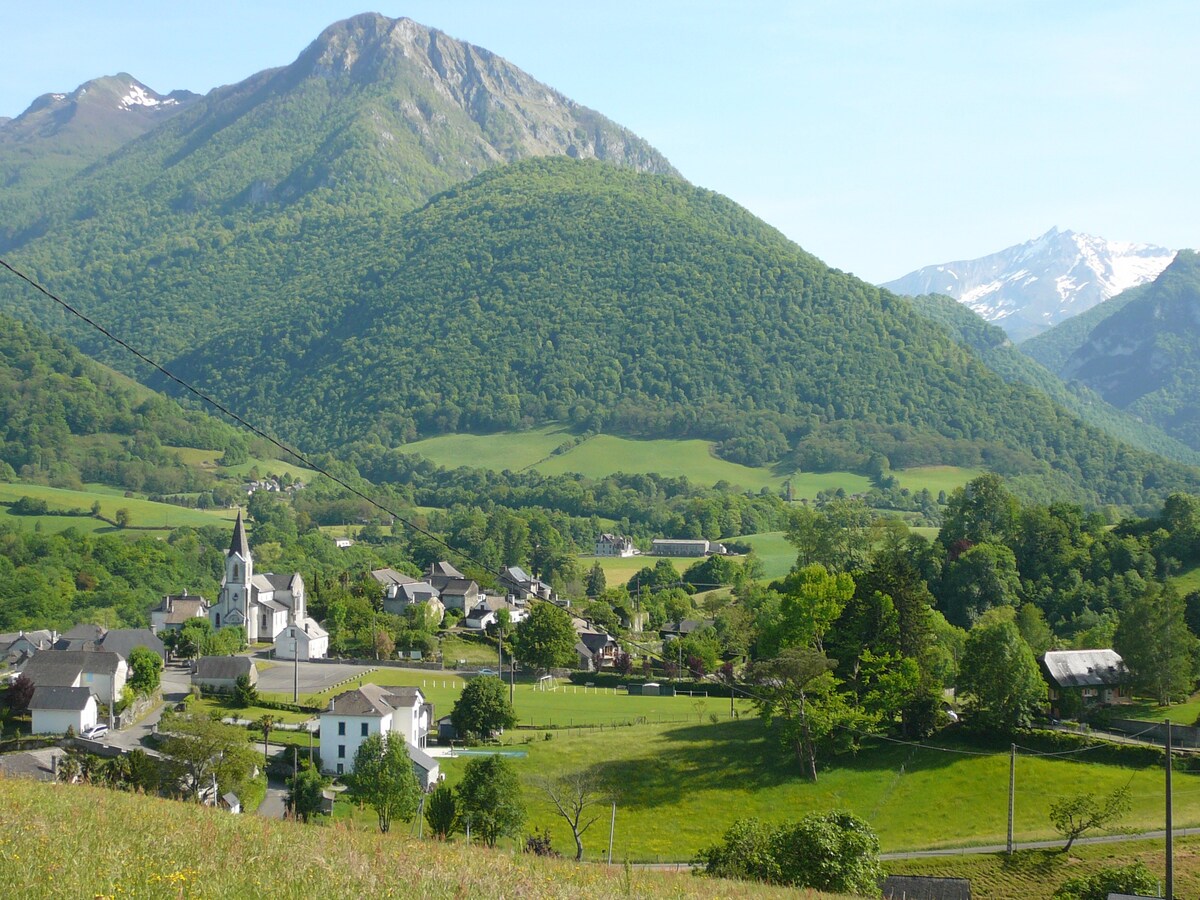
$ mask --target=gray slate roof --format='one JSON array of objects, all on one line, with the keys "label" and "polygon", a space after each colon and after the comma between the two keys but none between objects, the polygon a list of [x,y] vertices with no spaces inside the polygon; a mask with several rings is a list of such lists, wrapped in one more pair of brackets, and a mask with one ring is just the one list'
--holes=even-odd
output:
[{"label": "gray slate roof", "polygon": [[344,692],[332,698],[325,712],[339,715],[358,716],[386,716],[399,709],[410,709],[419,702],[423,702],[424,696],[416,687],[384,687],[371,683],[367,683],[353,690]]},{"label": "gray slate roof", "polygon": [[233,680],[242,675],[249,675],[254,666],[253,660],[247,657],[239,656],[204,656],[197,660],[194,674],[194,678],[204,680],[208,679]]},{"label": "gray slate roof", "polygon": [[37,686],[34,690],[28,708],[32,710],[57,710],[80,711],[86,708],[93,694],[90,688],[81,687]]},{"label": "gray slate roof", "polygon": [[1112,649],[1092,649],[1090,650],[1052,651],[1045,653],[1042,661],[1045,669],[1051,680],[1061,688],[1108,686],[1119,684],[1129,675],[1121,657]]},{"label": "gray slate roof", "polygon": [[184,624],[190,619],[206,613],[209,605],[205,598],[199,595],[166,595],[156,611],[168,613],[164,622],[171,625],[178,624]]},{"label": "gray slate roof", "polygon": [[237,554],[244,560],[250,559],[250,552],[240,509],[239,509],[235,523],[233,534],[229,551],[230,554]]},{"label": "gray slate roof", "polygon": [[383,568],[372,570],[371,575],[377,582],[384,586],[409,584],[418,582],[419,580],[398,571],[392,568]]},{"label": "gray slate roof", "polygon": [[949,878],[925,876],[888,876],[882,881],[881,888],[883,900],[971,900],[970,880],[963,878]]},{"label": "gray slate roof", "polygon": [[121,656],[111,651],[77,650],[49,650],[38,653],[28,661],[23,671],[36,684],[68,686],[83,672],[111,676],[116,673],[122,662]]},{"label": "gray slate roof", "polygon": [[162,641],[148,629],[110,629],[99,643],[98,649],[119,653],[127,661],[131,651],[137,647],[145,647],[161,657],[165,655],[166,649]]}]

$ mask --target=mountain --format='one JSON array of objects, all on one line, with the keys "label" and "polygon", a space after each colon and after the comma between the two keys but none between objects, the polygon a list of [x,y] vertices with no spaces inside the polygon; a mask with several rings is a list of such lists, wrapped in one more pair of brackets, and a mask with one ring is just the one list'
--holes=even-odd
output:
[{"label": "mountain", "polygon": [[[330,27],[291,65],[215,91],[27,206],[0,245],[10,259],[128,339],[283,436],[316,450],[400,444],[423,434],[519,428],[548,421],[636,436],[705,437],[736,462],[864,470],[880,455],[895,468],[937,463],[983,467],[1022,477],[1026,494],[1128,505],[1155,504],[1168,489],[1200,488],[1198,471],[1140,452],[1085,424],[1032,388],[1007,384],[944,328],[919,315],[908,301],[829,268],[726,198],[689,186],[652,147],[597,114],[571,103],[494,55],[410,22],[366,14]],[[1,281],[0,304],[42,321],[105,361],[141,376],[123,352],[9,281]]]},{"label": "mountain", "polygon": [[1153,280],[1170,262],[1175,252],[1151,245],[1109,241],[1101,238],[1053,228],[1041,237],[980,258],[928,266],[882,285],[897,293],[908,295],[944,294],[962,302],[988,321],[999,324],[1015,341],[1031,337],[1128,289]]},{"label": "mountain", "polygon": [[121,73],[88,81],[69,93],[50,93],[40,96],[18,117],[0,121],[0,210],[13,209],[17,201],[27,201],[38,191],[78,172],[183,110],[199,97],[187,91],[175,91],[166,95],[159,94],[130,75]]},{"label": "mountain", "polygon": [[805,468],[865,467],[872,454],[883,454],[894,468],[937,463],[983,465],[1029,477],[1030,492],[1138,503],[1164,485],[1198,484],[1198,472],[1135,450],[1088,426],[1025,385],[1007,385],[943,328],[917,314],[911,303],[822,264],[733,202],[675,179],[560,158],[528,161],[492,170],[435,198],[375,240],[370,262],[349,276],[326,272],[345,291],[294,293],[291,316],[225,333],[175,360],[174,367],[302,444],[325,447],[372,441],[390,447],[417,436],[450,431],[491,431],[553,421],[636,436],[693,436],[717,440],[725,457],[758,464],[787,457]]},{"label": "mountain", "polygon": [[[1114,407],[1093,390],[1076,381],[1064,382],[1049,368],[1022,351],[1028,344],[1048,337],[1110,304],[1118,303],[1119,297],[1069,320],[1018,348],[999,326],[988,323],[962,304],[946,296],[934,294],[909,298],[919,313],[945,326],[955,338],[978,354],[984,363],[1007,382],[1024,384],[1036,389],[1090,425],[1134,446],[1189,465],[1200,465],[1200,453],[1168,435],[1159,428]],[[1147,288],[1143,287],[1126,292],[1118,297],[1131,296]]]},{"label": "mountain", "polygon": [[[234,324],[288,315],[292,301],[283,288],[302,271],[319,283],[325,270],[345,270],[347,253],[368,265],[378,236],[401,214],[426,202],[432,195],[493,166],[529,156],[550,155],[600,159],[612,164],[679,177],[668,161],[644,141],[599,114],[577,104],[492,53],[407,20],[365,14],[330,26],[288,67],[261,72],[236,85],[216,89],[152,131],[58,188],[52,197],[26,205],[0,228],[0,251],[35,268],[44,280],[73,297],[90,298],[109,323],[169,357]],[[85,349],[121,366],[120,356],[82,330],[71,334]],[[63,327],[55,315],[41,320],[48,327]]]},{"label": "mountain", "polygon": [[1191,447],[1200,449],[1200,342],[1200,255],[1192,251],[1180,251],[1174,262],[1150,285],[1139,289],[1114,308],[1094,326],[1061,365],[1061,376],[1082,382],[1116,406],[1149,423],[1153,423]]}]

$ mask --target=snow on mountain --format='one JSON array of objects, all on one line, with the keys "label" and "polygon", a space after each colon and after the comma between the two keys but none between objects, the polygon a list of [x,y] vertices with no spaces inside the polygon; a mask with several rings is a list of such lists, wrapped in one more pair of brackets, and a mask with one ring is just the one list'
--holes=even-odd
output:
[{"label": "snow on mountain", "polygon": [[1155,280],[1173,259],[1176,251],[1148,244],[1110,241],[1097,237],[1054,228],[1039,237],[982,258],[928,266],[881,286],[898,293],[909,295],[940,293],[956,298],[987,320],[1000,325],[1015,341],[1033,336],[1125,290]]}]

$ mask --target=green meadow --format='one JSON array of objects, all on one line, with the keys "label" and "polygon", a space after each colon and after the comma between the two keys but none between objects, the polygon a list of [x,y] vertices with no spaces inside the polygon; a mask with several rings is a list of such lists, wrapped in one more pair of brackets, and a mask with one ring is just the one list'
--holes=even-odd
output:
[{"label": "green meadow", "polygon": [[[127,509],[130,514],[130,534],[137,534],[140,529],[166,530],[174,527],[219,524],[232,521],[235,514],[231,509],[196,510],[134,497],[126,497],[120,492],[107,487],[77,491],[24,483],[0,483],[0,502],[11,503],[24,496],[45,500],[50,509],[62,510],[75,509],[89,510],[94,502],[99,502],[103,517],[113,519],[118,509]],[[39,522],[44,530],[55,532],[71,527],[93,532],[100,531],[116,532],[120,529],[90,516],[13,516],[6,505],[0,508],[0,520],[25,528],[32,528]]]},{"label": "green meadow", "polygon": [[[839,756],[822,767],[816,784],[801,777],[795,759],[767,737],[762,721],[748,716],[731,721],[726,714],[713,725],[709,720],[590,731],[556,732],[550,740],[519,734],[507,736],[529,755],[513,761],[525,783],[530,823],[550,828],[556,846],[569,846],[571,836],[536,783],[541,778],[580,770],[592,773],[615,792],[618,810],[617,856],[646,861],[684,861],[715,839],[737,819],[751,815],[773,823],[832,809],[845,809],[867,820],[878,833],[884,852],[1003,843],[1006,835],[1009,757],[1002,749],[980,756],[870,742],[855,755]],[[1161,767],[1083,761],[1073,758],[1019,756],[1016,771],[1015,838],[1022,841],[1056,838],[1048,817],[1051,802],[1083,790],[1100,795],[1128,785],[1133,807],[1120,823],[1121,830],[1140,831],[1161,827],[1163,812]],[[1176,774],[1175,824],[1180,827],[1200,824],[1200,775]],[[446,760],[449,781],[459,778],[465,759]],[[602,840],[590,840],[590,858],[598,858]],[[949,744],[950,748],[980,752],[971,744]]]}]

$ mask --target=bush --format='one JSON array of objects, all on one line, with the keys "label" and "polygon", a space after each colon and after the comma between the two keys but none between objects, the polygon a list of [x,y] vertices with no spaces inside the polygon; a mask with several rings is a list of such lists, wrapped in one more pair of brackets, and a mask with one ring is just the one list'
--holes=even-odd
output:
[{"label": "bush", "polygon": [[867,895],[877,894],[877,886],[884,873],[878,861],[879,846],[877,836],[867,823],[848,813],[831,812],[806,816],[798,821],[771,826],[756,819],[740,819],[727,831],[721,843],[702,850],[695,859],[707,876],[734,878],[844,893]]}]

